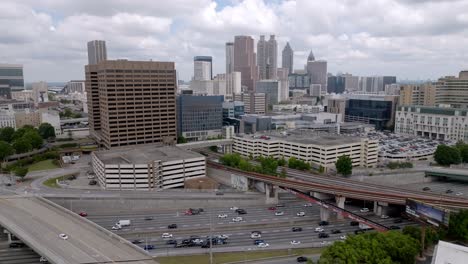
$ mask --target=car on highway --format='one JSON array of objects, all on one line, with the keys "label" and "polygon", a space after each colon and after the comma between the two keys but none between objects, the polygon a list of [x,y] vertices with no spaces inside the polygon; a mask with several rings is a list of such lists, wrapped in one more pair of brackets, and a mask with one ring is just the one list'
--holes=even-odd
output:
[{"label": "car on highway", "polygon": [[453,193],[453,190],[449,189],[447,190],[446,190],[445,194],[446,192],[446,194]]},{"label": "car on highway", "polygon": [[265,243],[265,241],[264,240],[256,239],[258,240],[254,240],[254,245],[257,245],[261,243]]},{"label": "car on highway", "polygon": [[123,228],[121,226],[116,224],[117,225],[112,226],[112,228],[110,229],[115,230],[119,230]]},{"label": "car on highway", "polygon": [[283,204],[277,204],[276,206],[277,208],[281,207],[285,207],[285,205]]},{"label": "car on highway", "polygon": [[276,211],[275,214],[275,216],[280,216],[284,215],[284,212],[282,211]]},{"label": "car on highway", "polygon": [[390,217],[387,215],[381,215],[381,219],[387,219]]},{"label": "car on highway", "polygon": [[141,239],[134,239],[136,240],[132,240],[131,243],[134,244],[141,244],[145,241]]},{"label": "car on highway", "polygon": [[85,212],[80,212],[79,215],[83,217],[85,217],[89,215]]},{"label": "car on highway", "polygon": [[314,231],[317,232],[324,232],[324,229],[321,227],[317,227],[317,229],[316,227]]},{"label": "car on highway", "polygon": [[305,212],[302,211],[295,214],[300,217],[301,217],[305,216]]},{"label": "car on highway", "polygon": [[327,221],[320,221],[319,224],[319,226],[328,226],[329,224],[329,222]]},{"label": "car on highway", "polygon": [[395,223],[401,223],[404,221],[401,219],[396,219],[392,222]]},{"label": "car on highway", "polygon": [[347,236],[345,235],[343,235],[341,236],[340,237],[341,240],[346,240],[347,238]]},{"label": "car on highway", "polygon": [[144,219],[144,220],[149,221],[155,219],[151,216],[146,216]]},{"label": "car on highway", "polygon": [[292,245],[298,245],[302,243],[299,241],[293,240],[289,243]]},{"label": "car on highway", "polygon": [[393,225],[388,228],[391,230],[395,230],[402,229],[398,226]]},{"label": "car on highway", "polygon": [[204,240],[200,238],[194,238],[196,239],[191,239],[191,242],[196,245],[200,245],[205,242],[204,241]]},{"label": "car on highway", "polygon": [[234,218],[231,220],[234,222],[239,222],[243,221],[243,218],[239,216]]},{"label": "car on highway", "polygon": [[292,227],[292,232],[301,232],[302,230],[302,228],[300,227]]},{"label": "car on highway", "polygon": [[462,192],[458,192],[454,195],[459,196],[463,195],[463,193]]},{"label": "car on highway", "polygon": [[151,250],[155,249],[155,246],[153,245],[146,245],[142,248],[145,250]]},{"label": "car on highway", "polygon": [[218,214],[218,218],[227,218],[228,215],[226,214]]},{"label": "car on highway", "polygon": [[47,258],[46,258],[42,256],[41,256],[39,260],[40,263],[48,263],[48,262]]},{"label": "car on highway", "polygon": [[360,209],[361,214],[362,213],[366,213],[369,212],[369,208],[364,208]]},{"label": "car on highway", "polygon": [[300,257],[297,257],[296,261],[300,263],[305,262],[309,261],[308,260],[308,258],[303,256],[298,256]]},{"label": "car on highway", "polygon": [[172,240],[167,240],[166,243],[168,245],[177,245],[177,240],[171,239]]},{"label": "car on highway", "polygon": [[273,211],[277,209],[276,207],[268,207],[268,211],[269,210]]},{"label": "car on highway", "polygon": [[427,191],[431,190],[431,188],[426,186],[427,187],[422,188],[423,191]]},{"label": "car on highway", "polygon": [[230,208],[230,210],[235,211],[239,209],[238,207],[234,206]]},{"label": "car on highway", "polygon": [[326,245],[331,244],[331,241],[321,241],[320,244],[322,245]]},{"label": "car on highway", "polygon": [[208,240],[206,241],[205,242],[201,244],[201,248],[210,248],[210,244]]},{"label": "car on highway", "polygon": [[257,246],[257,247],[261,248],[265,248],[270,246],[269,245],[268,243],[259,243]]},{"label": "car on highway", "polygon": [[163,238],[171,238],[174,236],[170,233],[164,233],[160,236]]},{"label": "car on highway", "polygon": [[59,238],[64,239],[62,240],[67,240],[69,238],[68,235],[67,235],[63,233],[61,233],[60,235],[59,233]]},{"label": "car on highway", "polygon": [[89,185],[97,185],[97,181],[95,180],[91,180],[90,182],[89,180]]},{"label": "car on highway", "polygon": [[240,215],[247,214],[247,213],[245,209],[238,209],[234,211]]},{"label": "car on highway", "polygon": [[176,229],[177,228],[177,224],[170,224],[169,226],[168,224],[168,229]]},{"label": "car on highway", "polygon": [[362,234],[366,232],[363,230],[358,229],[360,230],[356,230],[353,232],[357,235],[358,234]]},{"label": "car on highway", "polygon": [[22,242],[11,242],[9,245],[10,248],[22,248],[27,246]]},{"label": "car on highway", "polygon": [[329,236],[329,234],[322,232],[318,234],[318,238],[328,238]]},{"label": "car on highway", "polygon": [[229,237],[229,236],[225,234],[220,234],[222,235],[217,235],[216,238],[224,239],[228,239]]},{"label": "car on highway", "polygon": [[333,234],[337,234],[341,233],[341,230],[337,229],[332,229],[331,232]]},{"label": "car on highway", "polygon": [[261,234],[257,233],[252,233],[250,237],[253,239],[256,239],[261,238]]},{"label": "car on highway", "polygon": [[314,205],[311,203],[307,203],[302,206],[306,207],[311,207]]},{"label": "car on highway", "polygon": [[350,224],[350,226],[359,226],[359,222],[357,221],[351,221]]}]

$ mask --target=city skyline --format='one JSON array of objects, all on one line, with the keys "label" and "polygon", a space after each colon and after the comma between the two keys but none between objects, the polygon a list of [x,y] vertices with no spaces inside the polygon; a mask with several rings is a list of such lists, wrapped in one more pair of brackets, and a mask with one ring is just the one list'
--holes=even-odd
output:
[{"label": "city skyline", "polygon": [[[175,61],[180,80],[190,80],[193,74],[193,57],[199,55],[213,56],[213,75],[225,72],[225,43],[231,41],[235,35],[248,35],[253,37],[256,44],[260,35],[275,34],[281,49],[288,41],[295,51],[294,68],[302,68],[311,49],[319,59],[328,60],[329,71],[333,73],[340,71],[362,76],[395,74],[399,79],[435,79],[447,75],[456,75],[460,69],[467,69],[468,39],[464,33],[468,21],[462,11],[468,9],[468,3],[460,1],[420,1],[388,0],[377,3],[367,3],[359,2],[351,4],[340,1],[329,1],[322,3],[315,1],[267,1],[257,0],[235,1],[179,1],[161,4],[145,2],[121,1],[117,4],[102,0],[97,6],[85,1],[77,3],[56,0],[52,1],[26,1],[19,3],[12,1],[2,1],[4,34],[0,40],[0,45],[10,52],[0,55],[1,63],[24,64],[25,82],[44,81],[67,81],[73,79],[84,79],[83,68],[87,61],[86,42],[96,39],[107,41],[109,59]],[[307,16],[320,6],[321,13],[315,16]],[[277,65],[281,65],[280,54]],[[389,7],[394,11],[388,13]],[[433,19],[435,12],[438,18]]]}]

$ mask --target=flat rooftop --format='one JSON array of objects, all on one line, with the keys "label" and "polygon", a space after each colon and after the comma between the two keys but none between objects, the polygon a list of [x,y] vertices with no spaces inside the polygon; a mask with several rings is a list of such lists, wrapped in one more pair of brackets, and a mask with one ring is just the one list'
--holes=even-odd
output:
[{"label": "flat rooftop", "polygon": [[157,160],[164,162],[168,161],[186,159],[204,157],[203,155],[187,150],[172,146],[164,146],[151,144],[149,145],[142,145],[125,147],[102,151],[94,152],[97,156],[103,163],[114,164],[138,164],[151,162]]},{"label": "flat rooftop", "polygon": [[361,141],[361,137],[346,136],[326,133],[321,134],[313,133],[288,132],[286,133],[266,133],[268,134],[257,133],[254,135],[244,135],[241,137],[248,138],[252,138],[268,140],[281,140],[303,144],[323,145],[328,146],[333,146],[354,143]]}]

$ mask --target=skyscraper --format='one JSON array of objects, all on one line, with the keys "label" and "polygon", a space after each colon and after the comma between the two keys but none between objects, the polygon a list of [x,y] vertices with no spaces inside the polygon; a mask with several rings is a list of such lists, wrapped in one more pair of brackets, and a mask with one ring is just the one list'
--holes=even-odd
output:
[{"label": "skyscraper", "polygon": [[294,56],[294,52],[290,46],[288,41],[282,52],[282,68],[287,68],[289,74],[292,74],[294,70],[293,67]]},{"label": "skyscraper", "polygon": [[119,60],[105,60],[98,63],[85,66],[86,80],[86,89],[88,100],[88,108],[90,132],[97,140],[107,148],[129,145],[155,143],[174,143],[176,139],[176,74],[174,62],[135,61]]},{"label": "skyscraper", "polygon": [[12,91],[19,91],[24,90],[23,65],[17,64],[0,64],[0,85],[4,86],[6,90],[10,89]]},{"label": "skyscraper", "polygon": [[212,78],[212,57],[210,56],[195,56],[194,59],[194,80],[200,81],[201,80],[211,80]]},{"label": "skyscraper", "polygon": [[259,80],[270,79],[276,79],[277,67],[277,43],[274,35],[270,35],[270,38],[267,42],[262,34],[258,43],[257,44],[257,60],[259,71]]},{"label": "skyscraper", "polygon": [[104,60],[107,60],[107,55],[106,44],[104,40],[92,40],[94,41],[90,41],[87,43],[88,55],[88,64],[96,64]]},{"label": "skyscraper", "polygon": [[313,52],[311,51],[308,57],[306,67],[307,74],[310,76],[310,84],[317,84],[321,85],[321,90],[326,90],[327,88],[327,62],[322,60],[315,60],[315,58]]},{"label": "skyscraper", "polygon": [[255,91],[255,84],[258,78],[258,68],[256,65],[256,55],[254,51],[254,39],[249,36],[235,36],[234,45],[234,71],[241,72],[241,83],[244,88],[249,91]]},{"label": "skyscraper", "polygon": [[226,73],[232,73],[234,70],[234,43],[232,42],[227,42],[226,45]]}]

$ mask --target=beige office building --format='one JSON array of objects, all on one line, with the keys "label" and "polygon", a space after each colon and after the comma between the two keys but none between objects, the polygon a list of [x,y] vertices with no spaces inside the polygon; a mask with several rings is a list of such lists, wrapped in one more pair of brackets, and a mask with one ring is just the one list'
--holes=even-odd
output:
[{"label": "beige office building", "polygon": [[453,76],[449,76],[439,79],[436,84],[436,104],[449,105],[454,108],[468,108],[468,71],[460,71],[458,78]]},{"label": "beige office building", "polygon": [[341,114],[341,120],[339,121],[344,122],[346,103],[346,99],[344,98],[330,98],[329,100],[328,98],[327,112],[331,113],[340,114]]},{"label": "beige office building", "polygon": [[86,78],[86,89],[88,100],[88,108],[90,131],[91,135],[95,137],[107,148],[129,145],[156,143],[173,144],[176,140],[176,74],[174,62],[135,61],[119,60],[105,60],[92,65],[85,66]]},{"label": "beige office building", "polygon": [[266,95],[265,93],[261,93],[245,92],[246,93],[236,94],[234,95],[234,99],[235,101],[239,101],[244,103],[244,112],[247,114],[265,114],[267,105],[266,104]]},{"label": "beige office building", "polygon": [[425,83],[427,84],[415,85],[405,85],[400,87],[400,105],[412,105],[431,106],[435,106],[436,88],[432,83]]}]

